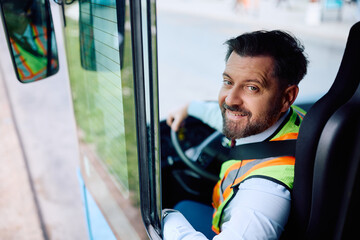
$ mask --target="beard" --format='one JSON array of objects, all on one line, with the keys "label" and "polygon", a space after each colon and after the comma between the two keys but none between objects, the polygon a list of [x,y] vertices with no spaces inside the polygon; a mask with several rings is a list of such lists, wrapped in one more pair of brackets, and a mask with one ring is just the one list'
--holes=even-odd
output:
[{"label": "beard", "polygon": [[[261,114],[262,118],[253,120],[251,120],[252,114],[249,110],[242,108],[238,106],[229,106],[224,103],[222,104],[221,109],[223,120],[223,134],[229,139],[236,139],[243,138],[260,133],[264,131],[273,125],[279,118],[281,114],[281,107],[280,98],[275,101],[274,107],[265,112]],[[227,119],[226,114],[225,115],[226,110],[235,111],[242,114],[247,117],[244,120],[247,122],[238,122]]]}]

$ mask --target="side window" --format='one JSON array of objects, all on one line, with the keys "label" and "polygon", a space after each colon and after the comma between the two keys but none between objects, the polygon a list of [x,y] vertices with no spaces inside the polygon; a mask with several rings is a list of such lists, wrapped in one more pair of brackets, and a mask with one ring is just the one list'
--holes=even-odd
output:
[{"label": "side window", "polygon": [[58,56],[50,9],[49,0],[1,0],[1,8],[7,34],[9,46],[18,80],[24,83],[40,80],[55,74],[58,70]]},{"label": "side window", "polygon": [[[142,154],[138,147],[139,142],[147,143],[146,136],[137,141],[137,102],[134,92],[134,69],[138,68],[133,63],[133,45],[131,20],[130,15],[131,2],[123,0],[79,0],[65,6],[66,24],[66,46],[72,95],[79,139],[81,171],[81,176],[84,180],[86,190],[94,198],[113,234],[119,239],[147,239],[140,211],[140,207],[143,197],[140,202],[138,157]],[[92,209],[87,209],[89,221],[95,223],[97,219],[91,221]],[[94,235],[97,227],[93,225],[89,227]]]},{"label": "side window", "polygon": [[[133,117],[129,108],[133,108],[132,104],[124,104],[125,98],[123,90],[130,79],[123,76],[120,66],[121,66],[119,43],[124,37],[123,33],[118,32],[117,21],[117,10],[115,1],[93,1],[79,0],[80,55],[82,71],[84,73],[82,81],[79,78],[71,80],[73,84],[84,84],[81,90],[86,98],[77,98],[77,102],[87,101],[88,104],[84,110],[88,112],[78,112],[78,114],[87,114],[85,121],[88,125],[86,129],[91,130],[85,132],[87,139],[96,144],[97,148],[97,154],[110,173],[117,181],[124,196],[128,196],[129,192],[129,167],[128,158],[126,152],[126,142],[125,119]],[[78,122],[82,127],[85,122]],[[131,69],[131,65],[126,67]],[[126,46],[130,49],[130,45]]]}]

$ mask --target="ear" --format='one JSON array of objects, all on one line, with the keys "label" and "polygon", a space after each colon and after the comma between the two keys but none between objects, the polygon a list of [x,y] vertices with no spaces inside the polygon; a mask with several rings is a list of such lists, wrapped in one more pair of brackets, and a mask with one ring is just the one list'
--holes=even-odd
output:
[{"label": "ear", "polygon": [[297,97],[299,90],[298,86],[296,85],[291,85],[285,89],[283,93],[283,97],[282,101],[283,105],[281,112],[286,112],[294,102]]}]

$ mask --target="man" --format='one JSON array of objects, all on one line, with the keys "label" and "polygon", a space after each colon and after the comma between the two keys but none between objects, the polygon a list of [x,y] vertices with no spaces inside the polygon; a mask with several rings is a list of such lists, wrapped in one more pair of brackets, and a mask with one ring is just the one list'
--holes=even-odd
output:
[{"label": "man", "polygon": [[[187,116],[191,115],[216,128],[221,127],[224,134],[231,141],[233,146],[256,142],[279,141],[284,141],[297,138],[299,128],[304,112],[300,109],[292,105],[298,94],[298,84],[306,74],[308,61],[304,55],[304,49],[297,39],[287,33],[280,31],[258,31],[241,35],[226,42],[228,49],[226,57],[226,65],[223,75],[223,82],[218,99],[220,109],[211,103],[203,102],[193,102],[170,114],[167,120],[168,125],[174,130],[178,130],[182,122]],[[274,156],[263,159],[235,159],[227,161],[222,165],[220,173],[220,180],[214,188],[213,199],[213,205],[215,209],[213,213],[212,228],[217,235],[213,239],[278,239],[281,235],[287,222],[290,210],[290,193],[293,183],[295,158],[290,156]],[[185,218],[180,212],[172,211],[165,211],[164,226],[164,239],[202,239],[213,238],[204,227],[199,227],[195,230],[187,220],[196,225],[189,213]],[[192,213],[197,209],[190,205],[186,207],[192,208]],[[222,115],[222,124],[218,120]],[[184,209],[184,206],[178,208]]]}]

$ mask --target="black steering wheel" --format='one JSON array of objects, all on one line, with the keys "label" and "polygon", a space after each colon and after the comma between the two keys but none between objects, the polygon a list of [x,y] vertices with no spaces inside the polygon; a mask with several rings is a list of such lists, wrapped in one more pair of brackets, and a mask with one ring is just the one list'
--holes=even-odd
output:
[{"label": "black steering wheel", "polygon": [[206,168],[211,162],[215,160],[217,155],[216,146],[221,146],[221,142],[223,138],[222,133],[216,131],[209,136],[200,144],[192,149],[192,157],[188,157],[183,150],[180,145],[177,135],[175,131],[171,130],[170,134],[171,136],[171,141],[173,145],[176,152],[182,161],[191,169],[196,173],[205,178],[215,182],[219,181],[219,176],[207,170]]}]

